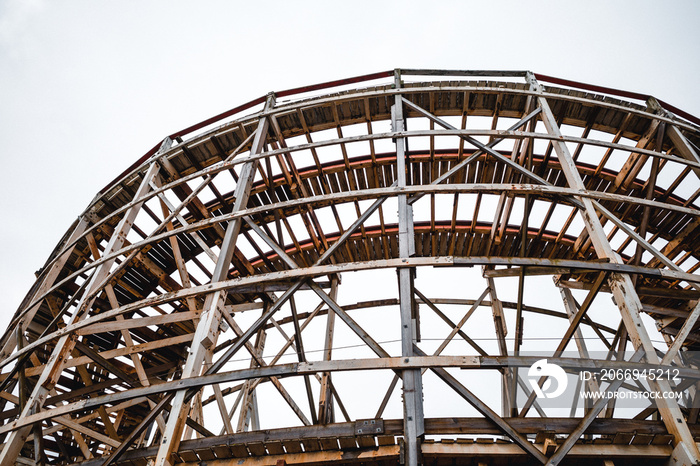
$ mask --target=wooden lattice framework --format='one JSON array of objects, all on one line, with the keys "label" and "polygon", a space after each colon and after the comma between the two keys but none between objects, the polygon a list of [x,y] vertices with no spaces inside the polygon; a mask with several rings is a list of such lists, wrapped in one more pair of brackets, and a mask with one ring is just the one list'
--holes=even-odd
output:
[{"label": "wooden lattice framework", "polygon": [[[694,438],[700,435],[695,387],[700,375],[691,352],[699,347],[700,249],[700,128],[698,119],[651,97],[564,81],[527,72],[397,70],[271,94],[170,136],[96,196],[56,247],[1,340],[0,464],[251,465],[295,463],[448,464],[633,464],[696,464],[700,456]],[[606,365],[623,369],[674,366],[682,375],[683,406],[671,398],[650,402],[630,416],[605,401],[572,408],[569,416],[551,416],[524,380],[535,358],[524,353],[535,348],[574,374]],[[652,382],[652,389],[671,391],[671,381]],[[642,390],[619,382],[608,389]],[[645,314],[654,318],[659,334],[649,327]],[[544,330],[550,343],[534,343]],[[606,357],[592,355],[600,347]]]}]

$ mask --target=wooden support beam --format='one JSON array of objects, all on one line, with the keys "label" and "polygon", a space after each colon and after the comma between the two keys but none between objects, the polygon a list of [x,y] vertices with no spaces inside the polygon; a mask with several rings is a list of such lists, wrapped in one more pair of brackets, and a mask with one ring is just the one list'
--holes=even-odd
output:
[{"label": "wooden support beam", "polygon": [[[251,367],[267,367],[276,363],[286,350],[287,344],[278,354],[273,360],[271,364],[267,364],[262,357],[262,350],[264,346],[265,338],[265,333],[260,329],[256,330],[258,342],[254,346],[246,340],[244,346],[252,357]],[[277,377],[270,377],[270,380],[283,398],[305,426],[311,424],[303,412],[284,388]],[[240,340],[244,339],[244,333],[230,314],[224,314],[224,317]],[[257,383],[251,383],[246,387],[250,393],[243,389],[243,396],[246,397],[241,413],[242,414],[250,408],[246,404]],[[244,431],[245,416],[241,416],[241,420],[238,425],[237,431]],[[262,314],[266,314],[270,310],[265,310]]]},{"label": "wooden support beam", "polygon": [[[223,424],[223,428],[226,434],[233,434],[234,430],[231,422],[231,418],[228,414],[226,405],[220,385],[216,384],[213,385],[214,395],[217,405]],[[205,361],[209,366],[211,363],[211,355],[207,354]]]},{"label": "wooden support beam", "polygon": [[[574,319],[579,309],[575,299],[571,290],[564,288],[560,288],[560,291],[566,312],[569,317],[570,321]],[[582,333],[580,327],[576,329],[574,338],[579,354],[582,359],[590,359],[587,347]],[[598,382],[595,378],[590,378],[587,382],[589,392],[597,393],[600,392],[600,387]],[[579,398],[575,397],[575,401]]]},{"label": "wooden support beam", "polygon": [[113,447],[118,447],[122,443],[118,440],[102,434],[86,427],[81,424],[74,421],[67,417],[60,416],[53,419],[56,420],[55,421],[67,427],[74,432],[78,432]]},{"label": "wooden support beam", "polygon": [[[27,405],[20,415],[20,419],[34,413],[40,409],[49,393],[60,377],[64,363],[68,360],[76,341],[75,337],[66,334],[58,340],[46,368],[42,373],[31,395],[27,401]],[[68,326],[84,318],[87,313],[85,311],[91,307],[94,297],[104,284],[103,282],[109,275],[114,259],[104,263],[95,269],[86,287],[86,291],[69,321]],[[140,208],[143,203],[137,203],[127,211],[115,230],[105,249],[110,255],[121,248]],[[0,455],[0,465],[9,466],[18,455],[21,448],[32,427],[25,427],[10,434]],[[134,196],[135,200],[142,199],[150,188],[149,184],[159,169],[158,162],[153,162],[143,176],[141,183]]]},{"label": "wooden support beam", "polygon": [[[496,425],[500,430],[514,441],[524,451],[543,464],[547,462],[547,457],[531,443],[527,439],[527,438],[515,429],[503,418],[496,413],[486,404],[460,383],[442,367],[435,367],[430,369],[442,380],[458,394],[468,402],[478,411]],[[416,347],[413,348],[418,356],[425,356],[425,353]]]},{"label": "wooden support beam", "polygon": [[[420,447],[424,434],[424,424],[422,379],[420,370],[406,370],[402,372],[403,392],[404,426],[404,439],[406,443],[406,466],[416,466],[424,463],[420,457]],[[415,310],[413,280],[415,269],[402,267],[397,270],[398,275],[402,357],[413,357],[419,324]],[[399,257],[406,259],[415,253],[413,222],[413,211],[406,194],[399,194],[398,199],[398,211],[399,229],[398,233]],[[406,138],[396,138],[394,141],[396,149],[396,162],[397,184],[400,189],[406,187]],[[404,131],[405,127],[403,108],[403,98],[398,93],[391,109],[393,130],[399,132]],[[401,87],[400,71],[396,70],[395,75],[395,84],[397,88]]]},{"label": "wooden support beam", "polygon": [[676,358],[681,347],[692,330],[700,315],[700,302],[696,304],[693,310],[684,322],[680,330],[677,334],[673,342],[670,346],[666,354],[661,361],[661,365],[670,365],[672,361]]},{"label": "wooden support beam", "polygon": [[452,340],[457,333],[480,354],[485,357],[488,353],[482,349],[478,344],[465,333],[462,329],[466,322],[482,303],[489,292],[487,288],[482,294],[468,310],[457,325],[448,318],[439,308],[417,289],[414,286],[414,291],[417,297],[430,308],[444,321],[451,327],[451,331],[439,346],[433,355],[439,355]]},{"label": "wooden support beam", "polygon": [[[634,180],[637,175],[641,170],[648,157],[648,156],[636,152],[632,152],[623,166],[619,171],[614,182],[615,187],[627,190]],[[647,129],[638,142],[636,147],[642,149],[646,149],[653,139],[657,130],[659,123],[658,119],[652,119]]]},{"label": "wooden support beam", "polygon": [[[545,466],[555,466],[559,464],[570,451],[589,426],[610,400],[610,398],[602,397],[596,401],[592,408],[585,414],[578,425],[547,461]],[[614,394],[622,385],[625,379],[615,379],[605,391]],[[644,355],[644,351],[641,347],[635,353],[630,360],[633,362],[639,361]]]},{"label": "wooden support beam", "polygon": [[[137,354],[143,352],[147,352],[155,349],[184,344],[192,340],[193,334],[186,334],[180,336],[162,339],[149,342],[106,351],[98,353],[101,357],[107,360],[123,356],[129,356],[133,354]],[[86,364],[93,360],[87,356],[72,357],[65,365],[63,369]],[[46,366],[42,365],[31,368],[27,370],[27,376],[35,376],[41,374]]]},{"label": "wooden support beam", "polygon": [[[249,430],[255,422],[250,422],[257,419],[257,401],[255,395],[255,381],[251,380],[247,380],[241,389],[242,398],[241,401],[241,408],[239,414],[239,420],[236,428],[236,432],[243,432]],[[251,363],[250,367],[261,366],[265,364],[262,358],[266,335],[262,330],[258,330],[256,337],[256,341],[254,346],[248,343],[246,347],[252,357]],[[228,319],[229,323],[238,335],[242,333],[233,319]],[[283,397],[289,394],[282,392]],[[310,424],[306,420],[305,425]]]},{"label": "wooden support beam", "polygon": [[[689,142],[679,127],[675,124],[667,124],[667,134],[674,146],[678,151],[679,155],[685,159],[692,162],[700,163],[700,156],[694,147]],[[648,105],[658,113],[666,117],[670,117],[669,112],[665,110],[657,99],[653,97],[649,97],[648,101]],[[700,169],[693,167],[695,173],[700,179]]]},{"label": "wooden support beam", "polygon": [[[491,298],[491,304],[494,326],[498,342],[499,354],[504,357],[509,354],[505,338],[507,334],[506,320],[502,303],[498,297],[495,281],[486,274],[490,269],[484,268],[482,273],[486,277],[488,286],[487,291]],[[517,392],[513,393],[513,385],[512,381],[514,376],[511,370],[506,368],[503,372],[501,383],[503,392],[502,399],[502,415],[507,416],[514,412],[517,412]]]},{"label": "wooden support beam", "polygon": [[[173,256],[183,288],[190,288],[192,285],[185,261],[184,260],[180,248],[180,244],[177,236],[171,236],[168,238],[173,252]],[[186,300],[190,311],[193,312],[197,311],[197,307],[195,299],[192,297]],[[164,202],[161,201],[161,205],[163,216],[167,216],[170,212]],[[174,228],[172,222],[168,222],[166,225],[166,229],[171,232]]]},{"label": "wooden support beam", "polygon": [[[296,304],[293,296],[290,300],[290,306],[294,328],[294,336],[297,355],[299,362],[307,362],[306,354],[304,350],[303,342]],[[304,383],[308,402],[313,424],[318,424],[318,419],[316,413],[316,407],[312,392],[309,375],[305,375],[304,378]]]},{"label": "wooden support beam", "polygon": [[[609,283],[626,327],[636,350],[643,348],[648,362],[655,364],[660,362],[655,349],[640,317],[642,305],[628,274],[611,274]],[[675,439],[675,444],[679,445],[690,458],[692,462],[700,463],[700,452],[697,447],[676,401],[672,399],[661,399],[656,401],[665,424]],[[603,229],[592,201],[580,196],[579,200],[583,207],[580,211],[594,247],[599,257],[608,259],[613,263],[622,263],[621,258],[612,248]],[[562,142],[553,142],[565,176],[570,186],[581,191],[586,191],[579,173],[566,145]],[[556,137],[561,136],[561,132],[554,119],[546,97],[540,95],[538,102],[542,112],[543,121],[548,132]],[[661,392],[670,392],[671,388],[668,381],[654,381],[653,388]]]},{"label": "wooden support beam", "polygon": [[[520,165],[470,136],[464,135],[459,136],[471,144],[512,168],[517,172],[541,184],[545,185],[549,184],[547,181]],[[447,129],[457,131],[457,129],[448,123],[436,117],[417,105],[404,98],[403,101],[405,105],[438,124]]]},{"label": "wooden support beam", "polygon": [[[193,339],[192,349],[183,369],[182,379],[200,375],[206,352],[212,351],[218,337],[222,302],[225,298],[222,292],[215,292],[207,295],[200,320]],[[172,452],[177,450],[189,411],[187,390],[180,390],[174,396],[171,407],[171,412],[162,439],[155,462],[155,466],[171,466],[170,460]],[[211,282],[218,282],[227,278],[242,220],[234,219],[228,223]],[[246,208],[257,164],[257,160],[245,164],[240,174],[235,194],[234,212]],[[254,155],[262,152],[268,133],[268,118],[262,118],[259,122],[250,152]],[[274,108],[275,98],[271,93],[266,101],[266,109]]]},{"label": "wooden support beam", "polygon": [[[319,398],[318,419],[321,424],[326,424],[335,422],[335,416],[333,403],[333,399],[331,395],[331,376],[330,372],[323,372],[321,376],[321,384]],[[329,312],[327,315],[323,357],[324,362],[332,359],[332,353],[335,328],[335,313]],[[334,300],[337,300],[338,278],[334,278],[332,281],[330,297]]]},{"label": "wooden support beam", "polygon": [[[581,305],[575,314],[569,318],[570,323],[555,351],[552,357],[559,357],[565,350],[578,328],[590,306],[600,290],[606,278],[606,272],[601,272]],[[525,416],[534,402],[537,394],[533,391],[528,398],[520,412],[520,416]],[[540,388],[548,377],[541,377],[538,382]]]},{"label": "wooden support beam", "polygon": [[200,317],[201,312],[197,310],[188,312],[175,312],[168,314],[124,320],[119,320],[115,322],[106,322],[98,323],[79,329],[76,333],[81,336],[86,335],[90,335],[107,332],[112,332],[116,331],[141,328],[156,325],[179,322],[196,320]]},{"label": "wooden support beam", "polygon": [[[485,153],[484,149],[479,149],[465,159],[460,162],[443,174],[438,177],[429,184],[433,185],[437,185],[448,179],[467,166],[472,162]],[[531,112],[509,128],[505,131],[514,131],[531,121],[541,111],[538,107]],[[504,140],[504,138],[496,138],[489,142],[485,147],[491,149]],[[424,195],[419,193],[414,195],[409,198],[408,203],[411,205],[418,201]]]}]

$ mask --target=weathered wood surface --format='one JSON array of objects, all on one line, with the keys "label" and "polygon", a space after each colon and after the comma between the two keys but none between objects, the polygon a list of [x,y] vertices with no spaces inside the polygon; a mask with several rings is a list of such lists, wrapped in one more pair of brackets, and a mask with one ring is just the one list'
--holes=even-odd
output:
[{"label": "weathered wood surface", "polygon": [[[652,97],[644,104],[592,93],[590,89],[541,86],[530,72],[399,70],[280,93],[278,97],[372,79],[375,86],[276,103],[274,94],[241,107],[248,110],[267,101],[267,107],[243,116],[228,112],[230,119],[185,141],[184,133],[205,128],[200,124],[167,139],[138,165],[98,195],[50,256],[2,340],[0,414],[1,464],[25,463],[39,448],[57,462],[73,463],[118,452],[138,464],[153,456],[161,466],[175,462],[285,462],[395,462],[400,454],[413,466],[424,457],[521,456],[527,451],[541,462],[596,455],[594,448],[563,437],[575,430],[581,419],[509,418],[516,388],[530,392],[521,372],[536,359],[516,355],[533,323],[549,319],[567,329],[555,334],[553,358],[570,372],[604,367],[631,368],[677,365],[684,380],[678,388],[694,401],[698,370],[680,360],[700,348],[696,322],[700,312],[700,157],[700,131],[694,119],[677,118]],[[667,457],[669,440],[693,450],[699,409],[662,401],[637,412],[641,420],[587,419],[607,457]],[[357,418],[345,387],[336,387],[333,376],[350,371],[391,374],[389,387],[357,387],[381,391],[380,415],[393,397],[404,399],[405,420],[382,422],[384,431],[362,437],[349,427]],[[450,436],[506,433],[513,444],[462,439],[423,443],[422,373],[435,370],[457,394],[492,420],[425,420],[425,433]],[[482,265],[484,283],[473,296],[447,297],[414,285],[415,275],[434,268],[469,268]],[[399,289],[377,298],[343,296],[342,275],[397,269]],[[592,339],[607,351],[624,350],[627,341],[646,350],[649,364],[556,358],[573,337],[581,355],[589,353],[582,339]],[[261,425],[260,395],[270,383],[296,415],[288,430],[251,432]],[[504,395],[491,407],[446,370],[500,370]],[[401,352],[378,339],[366,316],[381,309],[387,315],[399,309]],[[568,312],[528,299],[528,283],[548,274],[565,297]],[[341,357],[337,328],[348,329],[373,356]],[[613,294],[624,322],[596,321],[594,308]],[[435,316],[448,327],[434,354],[420,349]],[[657,319],[662,343],[640,330],[640,310]],[[493,314],[493,329],[470,327],[481,307]],[[501,297],[509,277],[519,280],[516,301]],[[457,343],[469,345],[469,355],[446,355]],[[313,293],[316,303],[308,309],[303,297]],[[493,348],[479,339],[493,332]],[[642,420],[660,414],[665,424]],[[405,448],[394,443],[396,436],[406,436]],[[542,438],[544,455],[532,445]],[[577,293],[591,290],[579,305]],[[600,414],[614,417],[614,405]]]}]

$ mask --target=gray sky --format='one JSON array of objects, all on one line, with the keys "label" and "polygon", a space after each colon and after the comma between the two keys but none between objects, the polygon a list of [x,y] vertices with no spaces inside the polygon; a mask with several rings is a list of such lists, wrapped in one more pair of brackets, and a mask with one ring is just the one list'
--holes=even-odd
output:
[{"label": "gray sky", "polygon": [[700,117],[700,94],[695,90],[700,64],[698,58],[700,3],[691,1],[594,1],[578,2],[530,1],[475,2],[459,1],[427,2],[362,1],[250,2],[244,5],[225,1],[126,1],[114,2],[23,0],[0,0],[0,167],[4,170],[0,187],[0,328],[4,328],[57,241],[99,190],[166,135],[271,91],[395,68],[496,69],[527,69],[543,74],[653,95]]}]

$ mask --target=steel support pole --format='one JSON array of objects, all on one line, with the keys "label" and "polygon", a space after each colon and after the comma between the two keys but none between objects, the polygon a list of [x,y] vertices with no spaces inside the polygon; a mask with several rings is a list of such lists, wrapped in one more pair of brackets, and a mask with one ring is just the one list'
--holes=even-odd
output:
[{"label": "steel support pole", "polygon": [[[189,356],[182,371],[182,379],[199,376],[202,371],[203,365],[207,352],[212,351],[217,341],[225,296],[225,290],[207,295],[201,316],[194,335]],[[189,411],[190,401],[187,396],[187,390],[178,390],[173,399],[169,417],[161,441],[155,462],[156,466],[172,466],[170,459],[172,453],[178,448]],[[237,238],[243,222],[243,218],[236,218],[228,223],[211,281],[212,283],[221,281],[226,279],[236,247]],[[254,160],[245,163],[239,175],[239,179],[234,194],[235,198],[233,212],[246,208],[258,161]],[[261,153],[264,147],[269,125],[268,118],[264,115],[259,121],[250,151],[251,155]],[[274,106],[275,100],[274,94],[269,94],[265,110],[269,110]]]},{"label": "steel support pole", "polygon": [[[635,349],[643,348],[647,361],[652,364],[661,363],[652,342],[641,319],[642,304],[629,275],[622,273],[610,274],[608,281],[611,290]],[[686,423],[682,412],[675,399],[667,399],[659,398],[656,402],[668,431],[674,436],[674,456],[679,459],[678,464],[696,464],[700,463],[700,452]],[[549,134],[557,138],[552,142],[564,174],[570,187],[585,193],[586,188],[577,169],[572,156],[562,138],[563,137],[546,98],[540,94],[538,98],[543,122]],[[622,259],[610,245],[591,198],[576,196],[581,205],[579,210],[597,255],[615,264],[623,264]],[[653,390],[670,393],[672,389],[668,381],[660,380],[651,384]],[[541,93],[542,89],[530,74],[529,80],[536,85],[536,89]]]},{"label": "steel support pole", "polygon": [[[420,369],[402,370],[403,390],[404,422],[404,437],[406,444],[406,466],[416,466],[422,462],[420,455],[420,446],[421,440],[424,435],[424,418],[421,373]],[[413,269],[406,267],[399,267],[398,273],[401,326],[402,356],[409,357],[414,356],[413,346],[415,342],[416,328],[416,320],[414,316]],[[407,259],[413,252],[414,235],[413,231],[412,208],[408,203],[407,195],[401,193],[398,197],[399,237],[399,254],[401,259]],[[406,162],[405,158],[406,144],[405,138],[396,138],[396,154],[397,182],[399,188],[406,187]],[[395,98],[395,104],[392,108],[392,123],[394,131],[403,132],[405,128],[403,113],[403,101],[399,93]],[[400,75],[397,70],[396,77],[396,87],[401,88]]]}]

